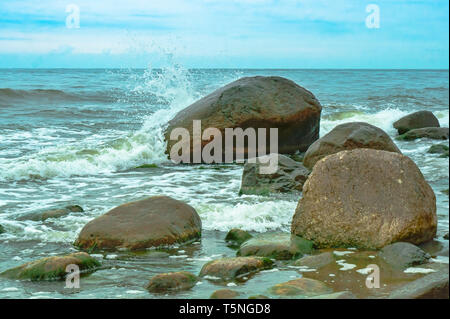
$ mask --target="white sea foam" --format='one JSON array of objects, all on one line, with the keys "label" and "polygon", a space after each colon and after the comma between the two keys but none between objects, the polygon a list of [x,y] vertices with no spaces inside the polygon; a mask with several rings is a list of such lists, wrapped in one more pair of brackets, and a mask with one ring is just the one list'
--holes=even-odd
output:
[{"label": "white sea foam", "polygon": [[405,271],[404,269],[404,273],[415,273],[426,274],[436,272],[436,270],[428,268],[412,267],[411,268],[407,268]]},{"label": "white sea foam", "polygon": [[195,206],[202,219],[203,228],[209,230],[214,230],[227,231],[233,228],[238,228],[250,231],[264,232],[281,228],[282,229],[288,231],[291,219],[297,204],[295,201],[287,201],[280,200],[276,201],[267,201],[253,204],[249,203],[204,205]]}]

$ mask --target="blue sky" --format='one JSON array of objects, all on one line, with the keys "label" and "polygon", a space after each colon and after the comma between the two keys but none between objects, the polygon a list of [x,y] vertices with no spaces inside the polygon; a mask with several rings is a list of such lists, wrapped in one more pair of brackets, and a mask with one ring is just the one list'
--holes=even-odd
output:
[{"label": "blue sky", "polygon": [[[135,0],[119,1],[89,0],[41,1],[21,0],[0,0],[0,68],[10,67],[39,68],[66,67],[81,68],[104,67],[161,67],[173,60],[189,68],[433,68],[448,69],[449,43],[449,0],[212,0]],[[74,3],[80,10],[80,28],[66,28],[67,15],[66,6]],[[368,14],[365,7],[370,4],[376,4],[380,10],[380,28],[367,28],[366,21]]]}]

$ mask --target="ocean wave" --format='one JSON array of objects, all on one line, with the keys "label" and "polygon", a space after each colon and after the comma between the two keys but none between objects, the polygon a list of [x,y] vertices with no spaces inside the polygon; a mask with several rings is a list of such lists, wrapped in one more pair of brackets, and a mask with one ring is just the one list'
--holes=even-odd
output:
[{"label": "ocean wave", "polygon": [[153,163],[160,163],[168,160],[165,153],[166,145],[163,134],[165,126],[170,119],[179,111],[196,100],[199,96],[193,91],[190,82],[189,71],[179,66],[175,65],[156,73],[150,70],[144,74],[137,90],[158,96],[160,100],[168,101],[169,107],[158,110],[152,114],[144,117],[142,127],[135,132],[127,133],[122,137],[106,142],[99,137],[99,141],[93,141],[92,137],[81,141],[74,145],[68,145],[64,144],[43,149],[36,153],[19,158],[11,159],[0,158],[0,181],[38,179],[44,179],[59,176],[65,177],[106,174],[129,169],[142,164]]},{"label": "ocean wave", "polygon": [[355,110],[333,113],[323,116],[321,120],[321,126],[320,135],[323,136],[329,132],[338,125],[350,122],[365,122],[371,124],[380,128],[394,136],[397,132],[393,127],[393,123],[402,117],[410,113],[396,108],[387,108],[376,113],[364,112],[360,110]]},{"label": "ocean wave", "polygon": [[0,105],[7,105],[21,101],[31,103],[29,102],[44,101],[49,102],[56,101],[54,102],[67,101],[101,101],[103,102],[114,101],[114,97],[108,92],[97,92],[69,93],[61,90],[53,89],[33,89],[29,90],[6,88],[0,88]]}]

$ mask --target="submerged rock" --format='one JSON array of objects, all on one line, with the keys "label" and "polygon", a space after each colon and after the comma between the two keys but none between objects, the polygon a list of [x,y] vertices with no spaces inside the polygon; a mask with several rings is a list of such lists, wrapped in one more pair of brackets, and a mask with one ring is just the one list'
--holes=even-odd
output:
[{"label": "submerged rock", "polygon": [[343,292],[338,292],[334,293],[321,295],[310,297],[310,299],[357,299],[355,295],[352,292],[348,291],[341,291]]},{"label": "submerged rock", "polygon": [[449,240],[449,233],[448,233],[444,235],[443,238],[447,240]]},{"label": "submerged rock", "polygon": [[251,234],[246,231],[239,229],[231,229],[227,234],[225,238],[225,242],[226,241],[228,245],[238,247],[244,242],[249,239],[253,237]]},{"label": "submerged rock", "polygon": [[390,265],[395,268],[405,269],[409,267],[420,265],[426,263],[431,257],[430,255],[418,247],[410,243],[398,242],[393,244],[386,246],[380,251],[379,255],[384,261]]},{"label": "submerged rock", "polygon": [[113,249],[117,248],[134,249],[140,249],[181,243],[201,237],[201,220],[194,208],[180,201],[164,196],[157,196],[142,200],[125,204],[117,207],[105,214],[91,221],[83,228],[74,244],[79,247],[86,249]]},{"label": "submerged rock", "polygon": [[101,266],[100,262],[93,258],[89,254],[82,252],[78,252],[63,256],[48,257],[27,263],[17,267],[8,270],[0,274],[2,276],[13,279],[20,279],[36,281],[49,280],[62,280],[67,276],[66,267],[69,265],[76,265],[79,267],[80,273],[91,272]]},{"label": "submerged rock", "polygon": [[309,268],[318,269],[319,269],[328,265],[335,262],[335,259],[333,253],[329,252],[325,252],[317,255],[314,255],[306,256],[297,260],[292,264],[295,266],[305,266]]},{"label": "submerged rock", "polygon": [[242,244],[237,253],[238,256],[256,256],[265,257],[282,260],[290,259],[301,256],[307,253],[311,253],[313,249],[313,243],[300,237],[284,233],[267,233],[265,234],[259,235],[248,240]]},{"label": "submerged rock", "polygon": [[409,158],[398,153],[368,149],[356,149],[331,155],[318,162],[304,186],[303,196],[299,202],[292,223],[292,233],[312,241],[318,248],[335,247],[352,247],[372,249],[378,249],[395,242],[402,241],[418,244],[435,238],[437,226],[436,199],[433,191],[414,162]]},{"label": "submerged rock", "polygon": [[435,117],[433,113],[429,111],[420,111],[413,113],[403,117],[394,123],[393,126],[397,129],[399,134],[403,134],[413,129],[425,128],[430,127],[440,127],[439,120]]},{"label": "submerged rock", "polygon": [[389,299],[449,299],[449,276],[448,267],[446,267],[446,270],[442,270],[434,273],[429,274],[421,278],[409,283],[398,289],[394,291],[389,295]]},{"label": "submerged rock", "polygon": [[239,296],[239,292],[233,290],[227,289],[219,289],[221,290],[217,290],[211,294],[210,299],[233,299]]},{"label": "submerged rock", "polygon": [[389,135],[379,128],[364,122],[352,122],[339,125],[327,134],[312,144],[308,149],[304,158],[303,163],[307,168],[312,169],[317,162],[326,156],[337,153],[341,151],[362,148],[376,149],[399,153],[401,152],[389,136]]},{"label": "submerged rock", "polygon": [[309,175],[310,171],[304,167],[302,163],[295,161],[284,155],[277,154],[278,160],[277,171],[272,174],[265,174],[259,170],[262,167],[267,166],[269,156],[267,155],[256,159],[257,163],[246,163],[243,171],[240,194],[261,195],[269,195],[270,193],[274,193],[294,191],[301,191],[304,183]]},{"label": "submerged rock", "polygon": [[270,259],[266,258],[256,257],[231,257],[215,260],[209,262],[203,266],[200,272],[200,276],[204,277],[208,276],[211,278],[215,278],[225,280],[233,279],[245,276],[262,270],[271,268],[273,263]]},{"label": "submerged rock", "polygon": [[398,140],[413,140],[421,138],[426,138],[440,140],[448,140],[449,138],[449,128],[444,128],[431,127],[427,128],[424,128],[411,130],[404,134],[397,137]]},{"label": "submerged rock", "polygon": [[151,292],[162,293],[162,292],[175,291],[186,290],[190,289],[195,286],[198,280],[197,276],[186,271],[182,271],[180,272],[164,273],[156,275],[151,278],[146,288]]},{"label": "submerged rock", "polygon": [[436,145],[432,145],[427,152],[427,153],[434,154],[445,154],[449,152],[449,147],[443,144],[434,144]]},{"label": "submerged rock", "polygon": [[[320,116],[322,108],[319,102],[312,93],[290,80],[280,77],[273,76],[267,77],[258,76],[254,77],[245,77],[231,83],[217,90],[181,111],[171,120],[165,133],[165,138],[167,142],[167,155],[178,140],[170,140],[170,134],[174,128],[186,128],[190,133],[190,154],[193,155],[193,120],[202,120],[202,130],[210,127],[217,128],[222,134],[222,145],[223,151],[225,146],[225,128],[240,128],[244,130],[248,128],[278,128],[278,152],[292,154],[299,150],[304,152],[319,136]],[[203,148],[211,140],[203,140],[201,147]],[[247,147],[244,151],[247,157]]]},{"label": "submerged rock", "polygon": [[6,231],[2,225],[0,225],[0,234],[7,232]]},{"label": "submerged rock", "polygon": [[63,208],[48,210],[36,213],[33,213],[20,217],[20,220],[24,220],[43,221],[48,220],[46,219],[58,218],[69,215],[70,213],[77,212],[84,212],[83,208],[81,206],[77,205],[70,205]]},{"label": "submerged rock", "polygon": [[320,295],[331,293],[332,289],[330,288],[324,283],[320,281],[308,278],[300,278],[283,283],[275,285],[269,289],[270,293],[280,296],[297,296],[301,295],[305,296]]}]

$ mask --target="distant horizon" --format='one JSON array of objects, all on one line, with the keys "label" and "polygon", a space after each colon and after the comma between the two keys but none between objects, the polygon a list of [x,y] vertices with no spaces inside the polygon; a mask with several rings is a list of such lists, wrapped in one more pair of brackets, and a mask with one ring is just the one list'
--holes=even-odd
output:
[{"label": "distant horizon", "polygon": [[[334,70],[347,71],[449,71],[449,69],[441,68],[251,68],[241,67],[219,68],[203,68],[191,67],[189,68],[184,68],[187,70],[256,70],[286,71],[301,70],[306,70],[330,71]],[[26,68],[22,67],[0,67],[0,70],[148,70],[149,68],[140,67],[136,68],[118,67],[92,67],[88,68],[78,67],[77,68],[59,67],[36,68],[30,67]],[[165,67],[156,67],[150,69],[154,70],[163,70]]]}]

